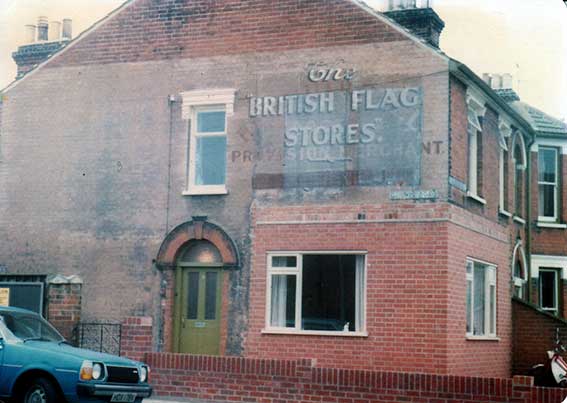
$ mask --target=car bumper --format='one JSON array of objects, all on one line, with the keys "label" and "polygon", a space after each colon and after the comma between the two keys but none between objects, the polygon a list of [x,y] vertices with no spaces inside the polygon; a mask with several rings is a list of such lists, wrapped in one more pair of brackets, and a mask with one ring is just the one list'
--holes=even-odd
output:
[{"label": "car bumper", "polygon": [[144,398],[152,396],[152,389],[150,385],[134,385],[112,384],[77,384],[77,393],[79,396],[98,397],[110,397],[115,393],[135,393],[136,397],[140,397]]}]

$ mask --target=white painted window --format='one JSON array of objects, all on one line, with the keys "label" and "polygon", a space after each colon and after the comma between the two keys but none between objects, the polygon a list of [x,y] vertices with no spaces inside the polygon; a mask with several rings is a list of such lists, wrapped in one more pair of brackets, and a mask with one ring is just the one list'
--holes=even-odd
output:
[{"label": "white painted window", "polygon": [[226,184],[227,176],[228,117],[232,115],[234,110],[235,90],[231,89],[214,89],[212,90],[196,90],[182,93],[183,103],[182,110],[184,119],[189,121],[189,126],[186,188],[183,195],[204,195],[227,194]]},{"label": "white painted window", "polygon": [[492,265],[471,259],[468,259],[466,265],[466,333],[468,337],[481,336],[496,337],[496,295],[497,291],[496,276],[496,267]]},{"label": "white painted window", "polygon": [[558,220],[558,200],[559,178],[558,149],[550,147],[544,147],[540,146],[538,152],[538,221],[545,221],[554,222]]},{"label": "white painted window", "polygon": [[303,253],[268,254],[268,262],[266,331],[276,331],[299,332],[359,334],[365,332],[365,255],[349,253],[323,253],[307,252]]},{"label": "white painted window", "polygon": [[509,209],[509,166],[510,156],[508,146],[508,139],[512,132],[511,126],[501,115],[499,118],[499,141],[500,149],[499,172],[499,212],[507,216],[511,216]]},{"label": "white painted window", "polygon": [[484,204],[486,203],[482,196],[482,187],[483,163],[482,158],[483,154],[482,129],[480,118],[484,116],[486,109],[483,102],[480,97],[469,93],[467,96],[467,109],[468,123],[467,127],[468,137],[468,196]]},{"label": "white painted window", "polygon": [[518,298],[522,299],[525,297],[527,284],[527,263],[524,250],[521,241],[518,241],[515,246],[513,253],[513,277],[514,295]]},{"label": "white painted window", "polygon": [[514,202],[515,200],[514,212],[515,218],[523,218],[525,215],[525,203],[526,177],[527,160],[526,149],[522,134],[519,132],[515,132],[513,149],[514,171]]},{"label": "white painted window", "polygon": [[541,308],[555,315],[559,314],[559,272],[557,269],[547,268],[539,268],[539,302]]}]

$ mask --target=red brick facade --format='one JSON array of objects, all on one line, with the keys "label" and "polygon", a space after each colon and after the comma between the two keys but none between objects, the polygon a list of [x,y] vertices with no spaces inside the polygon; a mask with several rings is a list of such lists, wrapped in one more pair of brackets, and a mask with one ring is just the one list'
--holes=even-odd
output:
[{"label": "red brick facade", "polygon": [[47,318],[67,340],[74,340],[74,333],[75,326],[81,321],[81,308],[82,292],[81,294],[82,284],[67,284],[49,284],[47,291]]}]

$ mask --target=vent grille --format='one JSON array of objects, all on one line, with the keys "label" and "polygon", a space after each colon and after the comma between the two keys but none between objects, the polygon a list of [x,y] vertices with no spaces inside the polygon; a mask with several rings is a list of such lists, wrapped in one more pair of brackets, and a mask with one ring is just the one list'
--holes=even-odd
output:
[{"label": "vent grille", "polygon": [[134,367],[129,367],[107,366],[108,375],[107,382],[114,383],[130,383],[128,384],[138,383],[139,379],[138,369]]}]

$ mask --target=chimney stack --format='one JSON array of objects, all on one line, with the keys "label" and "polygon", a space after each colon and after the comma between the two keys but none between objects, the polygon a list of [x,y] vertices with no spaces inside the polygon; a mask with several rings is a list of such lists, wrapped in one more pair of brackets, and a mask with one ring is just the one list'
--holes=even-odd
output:
[{"label": "chimney stack", "polygon": [[69,19],[64,19],[62,24],[60,21],[54,21],[48,22],[48,18],[44,16],[39,16],[37,25],[25,25],[26,41],[24,45],[18,47],[17,51],[13,52],[12,56],[18,67],[17,79],[22,77],[36,66],[43,62],[52,55],[56,53],[72,39],[72,21]]},{"label": "chimney stack", "polygon": [[48,39],[48,21],[47,17],[43,16],[38,17],[37,32],[37,40],[40,41],[47,41]]},{"label": "chimney stack", "polygon": [[61,39],[61,22],[57,21],[52,21],[49,23],[48,36],[48,40],[51,41],[57,41]]},{"label": "chimney stack", "polygon": [[395,22],[404,27],[417,36],[423,39],[434,47],[439,48],[439,42],[440,36],[445,26],[444,22],[432,8],[433,0],[389,0],[388,10],[384,14]]},{"label": "chimney stack", "polygon": [[62,36],[63,39],[71,40],[72,38],[72,20],[67,18],[68,19],[63,19],[63,23]]},{"label": "chimney stack", "polygon": [[30,44],[35,42],[37,33],[36,29],[36,25],[28,24],[29,25],[25,25],[26,39],[25,45],[26,44]]},{"label": "chimney stack", "polygon": [[505,74],[495,74],[483,73],[483,80],[503,99],[507,102],[512,102],[521,100],[520,98],[513,88],[513,76],[507,73]]}]

